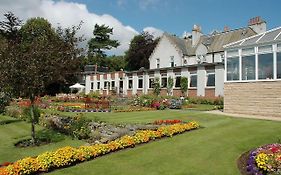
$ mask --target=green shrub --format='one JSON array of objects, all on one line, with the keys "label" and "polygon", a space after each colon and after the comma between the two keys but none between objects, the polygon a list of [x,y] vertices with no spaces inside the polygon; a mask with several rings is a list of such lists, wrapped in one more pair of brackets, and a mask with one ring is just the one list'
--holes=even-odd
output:
[{"label": "green shrub", "polygon": [[[24,108],[23,109],[23,114],[25,119],[28,119],[26,120],[30,122],[32,121],[31,116],[31,114],[30,107],[26,107]],[[40,116],[41,111],[40,110],[37,106],[34,106],[33,110],[35,122],[38,123]]]},{"label": "green shrub", "polygon": [[9,93],[1,92],[0,93],[0,113],[3,113],[5,111],[5,107],[8,106],[11,99],[11,97]]},{"label": "green shrub", "polygon": [[5,115],[15,118],[23,120],[27,120],[25,116],[24,117],[23,112],[22,108],[21,108],[17,106],[7,106],[5,109]]},{"label": "green shrub", "polygon": [[210,99],[212,98],[198,97],[190,97],[187,99],[189,104],[203,104],[214,105],[218,105],[222,106],[223,104],[223,98],[221,97],[214,98]]}]

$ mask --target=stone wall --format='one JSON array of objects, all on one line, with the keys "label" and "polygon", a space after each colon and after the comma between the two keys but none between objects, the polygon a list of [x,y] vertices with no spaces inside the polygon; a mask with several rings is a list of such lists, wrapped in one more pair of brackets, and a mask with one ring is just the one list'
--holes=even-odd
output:
[{"label": "stone wall", "polygon": [[254,82],[232,83],[224,83],[224,111],[228,113],[233,113],[248,114],[255,115],[272,116],[281,117],[281,81],[266,81],[262,82]]}]

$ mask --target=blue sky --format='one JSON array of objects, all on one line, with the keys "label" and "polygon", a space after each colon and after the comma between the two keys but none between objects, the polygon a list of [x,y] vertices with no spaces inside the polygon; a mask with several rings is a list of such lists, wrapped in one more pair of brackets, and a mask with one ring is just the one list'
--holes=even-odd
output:
[{"label": "blue sky", "polygon": [[[80,32],[87,40],[93,37],[92,33],[95,24],[104,24],[113,28],[113,33],[112,38],[118,40],[121,45],[116,49],[111,50],[110,54],[122,55],[129,47],[130,42],[133,37],[143,31],[149,32],[159,37],[164,31],[181,37],[185,31],[190,33],[194,24],[201,25],[203,33],[207,34],[215,30],[222,31],[225,25],[233,29],[247,26],[249,19],[260,15],[267,22],[268,30],[281,25],[281,14],[279,10],[281,6],[281,0],[0,0],[0,14],[10,11],[14,12],[18,16],[25,21],[30,18],[35,17],[41,17],[45,18],[55,27],[59,24],[63,27],[69,27],[73,25],[78,25],[81,20],[84,21]],[[82,46],[87,47],[87,42]],[[0,16],[1,21],[4,16]]]},{"label": "blue sky", "polygon": [[222,30],[224,26],[229,26],[231,29],[246,26],[249,19],[256,16],[260,16],[267,21],[268,29],[279,26],[281,26],[281,15],[280,10],[281,4],[281,0],[75,0],[76,2],[85,3],[90,11],[101,15],[105,13],[112,15],[123,23],[131,26],[138,31],[142,31],[143,28],[150,26],[175,34],[180,35],[185,31],[190,32],[192,28],[193,24],[198,24],[201,26],[204,33],[208,33],[214,30]]}]

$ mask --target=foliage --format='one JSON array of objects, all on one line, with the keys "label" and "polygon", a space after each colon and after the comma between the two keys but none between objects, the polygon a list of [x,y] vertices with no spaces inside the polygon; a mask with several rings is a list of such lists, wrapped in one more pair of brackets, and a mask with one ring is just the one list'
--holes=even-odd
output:
[{"label": "foliage", "polygon": [[170,75],[168,78],[167,89],[169,97],[170,95],[171,97],[173,88],[174,84],[174,81],[172,77]]},{"label": "foliage", "polygon": [[104,59],[106,55],[104,52],[104,50],[111,50],[112,48],[116,48],[121,44],[116,40],[114,40],[110,39],[110,37],[113,33],[113,28],[111,28],[108,26],[95,24],[93,32],[93,36],[95,36],[89,40],[88,45],[88,59],[90,59],[92,64],[97,64],[100,66],[105,66],[106,64]]},{"label": "foliage", "polygon": [[180,100],[175,99],[171,99],[169,103],[169,108],[172,109],[181,109],[182,107],[182,101]]},{"label": "foliage", "polygon": [[188,78],[186,77],[181,77],[180,83],[180,87],[182,92],[185,97],[188,89]]},{"label": "foliage", "polygon": [[271,144],[260,147],[251,152],[247,163],[247,170],[251,175],[254,174],[280,174],[281,170],[281,144],[276,144]]},{"label": "foliage", "polygon": [[32,116],[31,111],[31,107],[26,107],[23,109],[23,113],[25,120],[26,118],[29,122],[33,122],[32,121],[36,123],[38,123],[40,115],[40,111],[41,112],[39,108],[36,106],[34,106],[33,111],[33,119]]},{"label": "foliage", "polygon": [[153,93],[157,96],[161,95],[160,94],[161,88],[160,84],[160,80],[159,77],[155,77],[154,82]]},{"label": "foliage", "polygon": [[8,106],[11,99],[11,98],[10,94],[6,92],[1,92],[0,90],[0,114],[4,112],[5,111],[5,107]]},{"label": "foliage", "polygon": [[86,161],[93,158],[101,156],[108,153],[127,148],[132,147],[139,144],[146,143],[150,141],[158,138],[167,137],[172,137],[173,135],[183,133],[183,132],[195,129],[199,127],[198,123],[194,122],[190,122],[183,124],[178,124],[163,126],[156,130],[148,130],[138,131],[135,135],[131,136],[126,135],[120,138],[110,142],[106,144],[98,144],[90,146],[81,146],[77,148],[71,147],[69,146],[57,149],[56,151],[49,151],[41,154],[36,157],[27,157],[19,160],[12,164],[0,169],[0,174],[4,175],[13,174],[38,174],[43,172],[47,172],[54,169],[61,168],[67,166],[73,165],[77,163]]},{"label": "foliage", "polygon": [[64,117],[56,116],[49,116],[47,115],[40,121],[41,125],[54,130],[71,136],[74,138],[81,139],[85,139],[89,138],[90,132],[89,127],[88,129],[89,120],[85,119],[82,115],[77,115],[73,117],[69,117],[65,116]]},{"label": "foliage", "polygon": [[202,104],[217,105],[222,106],[223,104],[223,97],[212,98],[200,97],[188,97],[186,102],[192,104]]},{"label": "foliage", "polygon": [[4,38],[4,43],[0,53],[1,57],[0,62],[0,83],[6,87],[10,88],[14,95],[28,97],[31,102],[31,130],[32,140],[35,141],[35,126],[36,118],[34,118],[33,112],[35,97],[41,94],[47,86],[55,82],[65,82],[69,73],[78,69],[79,65],[74,69],[73,65],[77,65],[78,55],[81,51],[76,47],[81,38],[76,38],[75,35],[80,28],[79,26],[71,29],[65,29],[58,28],[57,32],[45,18],[32,18],[27,20],[25,24],[21,27],[21,21],[11,13],[3,15],[7,18],[0,23],[0,32]]},{"label": "foliage", "polygon": [[142,67],[148,69],[149,67],[149,58],[151,54],[156,46],[159,40],[160,39],[154,39],[152,35],[147,32],[143,32],[142,34],[138,35],[137,35],[131,40],[129,49],[126,53],[125,56],[127,64],[126,70],[138,70]]}]

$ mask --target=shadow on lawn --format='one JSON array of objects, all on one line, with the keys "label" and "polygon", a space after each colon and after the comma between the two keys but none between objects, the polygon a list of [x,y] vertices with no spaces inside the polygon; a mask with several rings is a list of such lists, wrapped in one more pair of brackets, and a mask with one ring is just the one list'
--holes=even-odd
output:
[{"label": "shadow on lawn", "polygon": [[20,122],[23,120],[2,120],[4,121],[0,121],[0,125],[3,125],[13,123]]}]

